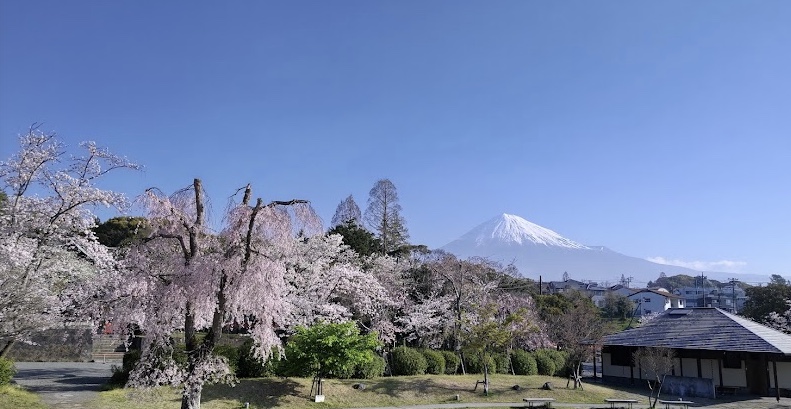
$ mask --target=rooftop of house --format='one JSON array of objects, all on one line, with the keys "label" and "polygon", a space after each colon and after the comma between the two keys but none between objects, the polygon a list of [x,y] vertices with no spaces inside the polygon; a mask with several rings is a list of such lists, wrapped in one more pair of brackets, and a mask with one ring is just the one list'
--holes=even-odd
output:
[{"label": "rooftop of house", "polygon": [[755,352],[791,355],[791,336],[740,316],[734,315],[717,308],[702,308],[670,309],[642,326],[607,336],[601,341],[605,345],[643,347],[661,346],[678,349]]},{"label": "rooftop of house", "polygon": [[651,293],[663,296],[669,298],[678,299],[682,299],[683,297],[665,291],[661,291],[654,289],[639,289],[641,290],[637,290],[627,297],[631,297],[640,294],[647,293]]}]

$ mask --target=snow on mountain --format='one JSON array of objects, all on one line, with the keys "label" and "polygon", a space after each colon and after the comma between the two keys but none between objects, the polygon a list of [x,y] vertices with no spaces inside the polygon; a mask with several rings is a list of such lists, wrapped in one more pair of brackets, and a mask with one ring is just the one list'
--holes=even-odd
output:
[{"label": "snow on mountain", "polygon": [[494,242],[508,244],[517,244],[521,245],[530,243],[540,245],[579,249],[588,249],[588,247],[568,239],[551,230],[535,224],[517,216],[504,213],[478,226],[463,236],[462,240],[473,239],[478,246],[486,246]]},{"label": "snow on mountain", "polygon": [[701,272],[677,266],[654,263],[644,259],[622,255],[603,246],[587,246],[566,238],[551,230],[528,221],[518,216],[507,214],[502,214],[476,227],[456,240],[441,248],[462,258],[477,256],[508,264],[513,263],[523,276],[537,279],[540,274],[546,280],[560,280],[565,271],[573,279],[615,283],[623,276],[632,278],[637,285],[644,285],[649,281],[657,279],[662,272],[668,275],[682,274],[697,275]]}]

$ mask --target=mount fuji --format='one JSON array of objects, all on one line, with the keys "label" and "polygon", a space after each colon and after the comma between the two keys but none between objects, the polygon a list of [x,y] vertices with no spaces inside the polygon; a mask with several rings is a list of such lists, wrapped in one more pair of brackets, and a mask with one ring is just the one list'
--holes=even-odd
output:
[{"label": "mount fuji", "polygon": [[646,283],[651,280],[656,280],[662,272],[668,275],[684,274],[694,276],[701,272],[682,267],[655,263],[644,259],[623,255],[602,246],[588,246],[568,239],[551,230],[528,221],[518,216],[507,214],[502,214],[476,227],[459,238],[441,248],[462,258],[477,256],[504,263],[513,264],[523,276],[538,279],[540,274],[544,280],[560,280],[565,271],[572,278],[578,280],[591,280],[603,284],[607,282],[614,284],[620,280],[621,276],[630,277],[637,283]]}]

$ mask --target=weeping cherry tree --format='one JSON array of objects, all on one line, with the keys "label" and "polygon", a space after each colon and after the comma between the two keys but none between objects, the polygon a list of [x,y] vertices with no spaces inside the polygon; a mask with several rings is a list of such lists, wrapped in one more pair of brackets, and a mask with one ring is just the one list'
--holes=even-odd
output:
[{"label": "weeping cherry tree", "polygon": [[[207,199],[200,180],[196,178],[192,185],[168,196],[150,188],[142,198],[151,222],[151,234],[127,254],[128,272],[120,281],[114,299],[114,322],[138,327],[146,335],[140,362],[130,374],[130,386],[174,385],[182,388],[181,409],[199,409],[203,384],[221,382],[234,383],[235,379],[224,358],[214,354],[214,349],[220,339],[223,327],[233,323],[248,322],[257,357],[265,359],[274,351],[282,350],[281,341],[275,331],[283,326],[288,313],[286,276],[288,258],[297,240],[294,232],[309,235],[321,232],[320,222],[307,201],[298,199],[265,203],[261,198],[253,201],[251,186],[240,189],[235,197],[241,193],[241,201],[231,203],[225,215],[222,229],[215,234],[207,222]],[[187,357],[187,365],[179,365],[173,358],[173,333],[183,331]],[[204,338],[198,338],[198,331],[206,331]]]}]

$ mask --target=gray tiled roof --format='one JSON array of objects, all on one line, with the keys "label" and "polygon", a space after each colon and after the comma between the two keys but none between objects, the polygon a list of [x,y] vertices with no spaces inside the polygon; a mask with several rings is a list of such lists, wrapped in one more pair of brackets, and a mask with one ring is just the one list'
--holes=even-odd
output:
[{"label": "gray tiled roof", "polygon": [[630,295],[627,297],[631,297],[639,294],[648,292],[651,293],[666,297],[666,298],[679,299],[683,298],[681,296],[665,292],[652,289],[639,289],[641,290],[636,290]]},{"label": "gray tiled roof", "polygon": [[662,346],[678,349],[757,352],[791,355],[791,336],[742,317],[731,314],[717,308],[687,308],[685,309],[671,309],[640,327],[627,330],[607,336],[602,341],[604,345],[633,346],[639,347]]}]

